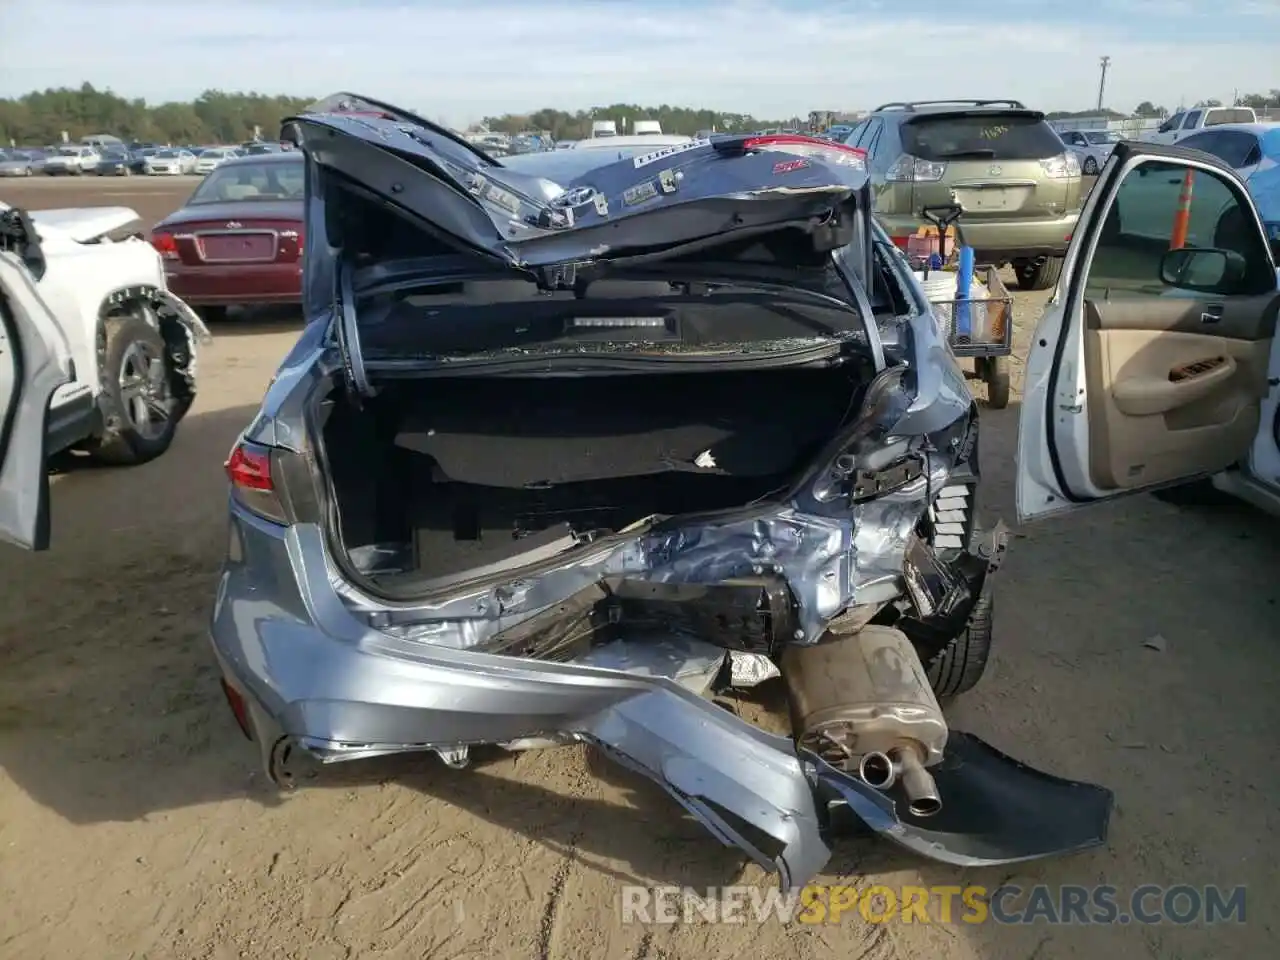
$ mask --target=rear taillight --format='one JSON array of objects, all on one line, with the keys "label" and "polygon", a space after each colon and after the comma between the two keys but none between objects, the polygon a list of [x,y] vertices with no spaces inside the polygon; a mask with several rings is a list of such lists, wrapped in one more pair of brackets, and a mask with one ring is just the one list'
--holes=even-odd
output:
[{"label": "rear taillight", "polygon": [[277,523],[287,523],[287,514],[277,490],[272,470],[271,452],[268,447],[242,440],[233,450],[224,467],[231,485],[232,495],[243,507],[259,516]]},{"label": "rear taillight", "polygon": [[825,162],[865,168],[866,152],[860,149],[813,137],[783,134],[747,138],[742,145],[744,151],[765,150],[819,158]]},{"label": "rear taillight", "polygon": [[165,232],[153,232],[151,236],[151,244],[164,260],[178,260],[179,256],[176,239],[173,235]]},{"label": "rear taillight", "polygon": [[939,162],[926,160],[907,154],[903,154],[890,166],[885,175],[886,182],[933,182],[940,181],[945,174],[947,164]]},{"label": "rear taillight", "polygon": [[251,740],[253,739],[252,729],[249,719],[247,703],[242,695],[223,678],[220,682],[225,697],[239,727],[246,737]]},{"label": "rear taillight", "polygon": [[[757,136],[728,135],[712,140],[713,148],[722,155],[737,156],[758,151],[781,152],[803,157],[814,157],[827,164],[845,165],[865,169],[865,151],[813,137],[795,134],[778,134]],[[801,169],[808,164],[797,164],[794,168]]]},{"label": "rear taillight", "polygon": [[1046,175],[1052,179],[1081,177],[1081,167],[1077,156],[1069,151],[1050,158],[1040,160],[1040,164]]}]

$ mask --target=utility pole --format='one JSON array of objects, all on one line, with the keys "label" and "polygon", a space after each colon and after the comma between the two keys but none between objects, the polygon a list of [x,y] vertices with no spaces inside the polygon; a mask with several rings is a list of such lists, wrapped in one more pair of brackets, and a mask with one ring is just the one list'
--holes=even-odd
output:
[{"label": "utility pole", "polygon": [[1107,72],[1111,61],[1111,56],[1101,56],[1100,60],[1101,74],[1098,95],[1097,109],[1101,112],[1104,108],[1104,96]]}]

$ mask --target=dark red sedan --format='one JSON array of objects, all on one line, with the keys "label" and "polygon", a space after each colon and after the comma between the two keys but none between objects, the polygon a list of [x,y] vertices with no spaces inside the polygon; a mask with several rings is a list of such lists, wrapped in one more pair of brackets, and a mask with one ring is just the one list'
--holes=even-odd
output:
[{"label": "dark red sedan", "polygon": [[300,302],[304,222],[304,161],[299,151],[240,157],[225,161],[210,173],[183,206],[154,226],[150,240],[164,260],[169,288],[208,319],[221,320],[230,305],[294,304]]}]

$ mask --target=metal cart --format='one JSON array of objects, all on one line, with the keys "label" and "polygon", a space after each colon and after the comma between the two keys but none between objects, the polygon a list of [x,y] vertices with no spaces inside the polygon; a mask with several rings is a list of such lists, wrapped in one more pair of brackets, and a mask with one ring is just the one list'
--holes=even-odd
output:
[{"label": "metal cart", "polygon": [[[974,359],[974,370],[966,373],[966,377],[983,380],[987,384],[988,404],[993,409],[1003,409],[1008,406],[1010,390],[1009,357],[1012,352],[1013,316],[1013,299],[1001,280],[996,267],[988,265],[974,269],[974,279],[984,283],[988,292],[987,299],[957,299],[931,300],[932,311],[956,358]],[[946,236],[949,228],[954,225],[958,245],[963,245],[963,233],[958,223],[962,210],[959,206],[925,207],[922,214],[938,229],[939,256],[946,263]],[[964,316],[962,304],[967,306],[968,320],[967,329],[957,330],[957,318]]]}]

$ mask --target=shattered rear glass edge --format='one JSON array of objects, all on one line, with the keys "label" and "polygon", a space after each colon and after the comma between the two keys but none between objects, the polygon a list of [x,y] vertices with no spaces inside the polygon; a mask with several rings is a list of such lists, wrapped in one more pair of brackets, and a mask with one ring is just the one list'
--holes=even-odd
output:
[{"label": "shattered rear glass edge", "polygon": [[[719,645],[709,636],[667,636],[689,665],[702,658],[714,673],[748,686],[777,669],[786,653],[837,647],[817,641],[838,625],[856,633],[877,608],[896,602],[928,607],[930,562],[950,596],[962,592],[968,605],[1004,550],[1002,528],[955,545],[957,560],[944,560],[921,537],[922,519],[951,483],[976,484],[976,407],[937,326],[923,307],[896,321],[895,365],[879,371],[865,390],[859,411],[786,495],[717,514],[650,519],[560,556],[516,558],[516,565],[423,602],[388,605],[359,590],[338,566],[316,524],[290,526],[284,546],[317,632],[282,623],[269,632],[229,626],[232,642],[214,640],[225,674],[247,678],[232,663],[271,662],[271,672],[249,676],[248,721],[273,780],[287,782],[289,749],[296,744],[324,762],[433,748],[447,762],[465,761],[468,746],[490,742],[519,750],[533,742],[586,741],[660,784],[717,838],[779,874],[784,888],[807,882],[831,856],[827,840],[847,812],[880,835],[931,859],[966,865],[1015,862],[1093,847],[1105,841],[1112,796],[1105,789],[1043,774],[954,729],[948,731],[934,702],[945,750],[934,744],[926,765],[947,803],[933,820],[799,742],[755,727],[669,675],[643,674],[597,657],[494,656],[495,642],[521,625],[560,618],[569,601],[604,582],[710,586],[770,576],[786,584],[793,630],[765,655]],[[556,265],[611,221],[597,206],[583,221],[516,227],[490,205],[456,191],[463,170],[486,168],[488,180],[510,184],[501,167],[436,125],[375,101],[343,95],[316,109],[347,114],[294,121],[325,132],[307,161],[369,171],[365,184],[437,212],[436,226],[520,270]],[[321,205],[310,195],[306,292],[309,319],[333,305],[338,251],[327,246]],[[815,162],[810,183],[815,194],[851,195],[850,171]],[[423,184],[379,173],[383,150],[423,160]],[[282,374],[273,390],[282,394],[291,378],[322,380],[344,367],[329,347],[324,363]],[[760,198],[750,181],[776,161],[766,153],[736,167],[747,200]],[[295,427],[266,415],[246,436],[266,442],[286,438]],[[243,566],[229,565],[222,596],[244,595],[243,610],[258,603],[253,589],[234,582]],[[918,652],[906,650],[911,663],[892,665],[922,681]],[[551,200],[581,184],[542,184],[543,196]],[[895,701],[886,707],[909,726],[912,721]],[[535,208],[533,180],[519,201]],[[957,569],[969,559],[970,583]]]}]

